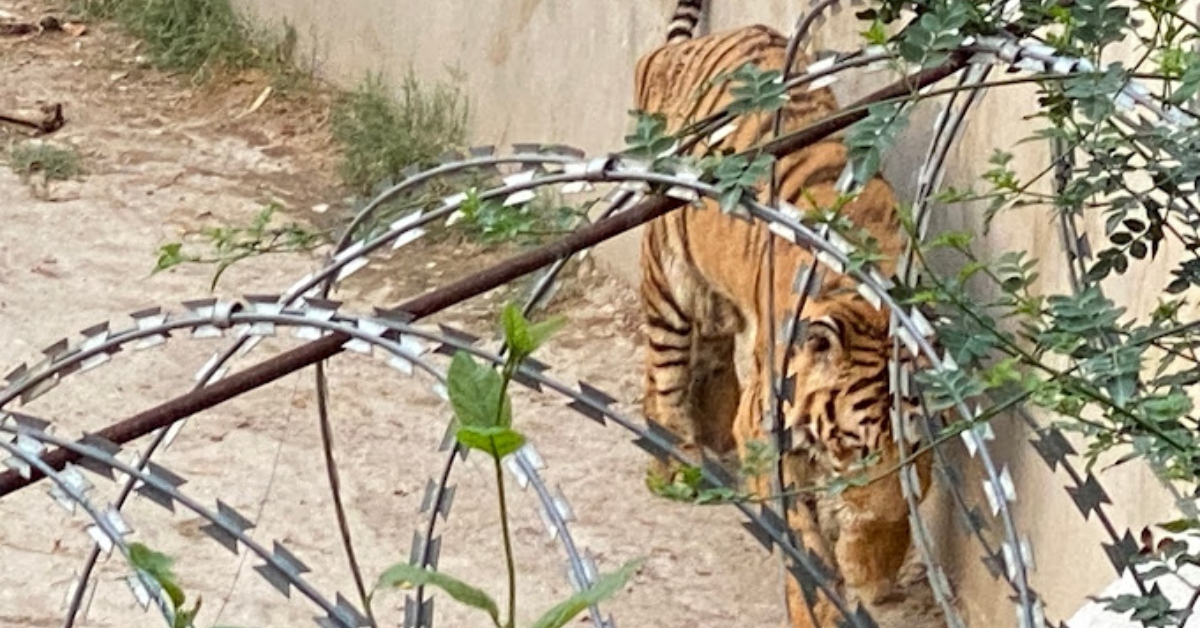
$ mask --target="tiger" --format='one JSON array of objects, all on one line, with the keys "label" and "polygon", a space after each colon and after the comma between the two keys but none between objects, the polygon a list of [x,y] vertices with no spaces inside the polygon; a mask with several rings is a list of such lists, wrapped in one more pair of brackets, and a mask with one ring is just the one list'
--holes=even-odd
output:
[{"label": "tiger", "polygon": [[[780,459],[785,485],[810,486],[874,454],[878,462],[868,467],[872,483],[851,486],[835,496],[799,500],[787,513],[788,526],[811,552],[839,573],[835,586],[872,605],[895,599],[895,581],[910,547],[908,508],[895,469],[900,457],[891,430],[889,311],[869,304],[846,276],[826,271],[804,306],[801,332],[791,344],[778,332],[773,352],[769,346],[771,329],[778,331],[796,300],[793,284],[799,270],[816,262],[809,251],[773,234],[765,225],[721,212],[713,199],[653,219],[643,230],[640,255],[640,298],[645,342],[643,414],[674,433],[684,454],[695,463],[703,450],[745,460],[768,436],[762,425],[763,409],[770,400],[770,372],[795,379],[782,405],[782,419],[793,438]],[[788,38],[761,24],[696,37],[705,6],[704,0],[678,0],[663,44],[640,57],[635,68],[635,111],[663,116],[671,133],[724,108],[732,101],[729,83],[719,80],[744,64],[783,71]],[[836,185],[849,159],[844,143],[836,135],[780,159],[776,165],[780,199],[808,212],[840,201]],[[880,174],[868,180],[839,212],[873,236],[884,259],[877,267],[891,276],[903,248],[895,191]],[[836,98],[827,87],[806,91],[792,90],[782,109],[782,132],[793,131],[837,110]],[[773,113],[744,114],[730,133],[692,151],[742,151],[761,143],[772,131]],[[835,627],[838,615],[824,595],[810,611],[796,582],[788,577],[787,606],[793,628]],[[921,496],[929,486],[929,457],[923,454],[915,463]],[[761,496],[768,494],[768,479],[758,476],[745,479],[750,493]],[[908,420],[919,410],[916,400],[905,398],[901,410]],[[648,472],[670,477],[672,466],[654,461]],[[767,271],[768,240],[774,238],[773,282]],[[768,200],[765,183],[756,191],[760,200]],[[768,282],[773,283],[774,302],[768,302]]]}]

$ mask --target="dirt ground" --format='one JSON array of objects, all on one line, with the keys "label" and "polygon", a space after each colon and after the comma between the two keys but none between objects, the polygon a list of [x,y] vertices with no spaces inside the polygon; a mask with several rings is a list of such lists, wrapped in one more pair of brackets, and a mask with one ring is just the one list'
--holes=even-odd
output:
[{"label": "dirt ground", "polygon": [[[327,132],[328,97],[271,98],[255,113],[245,113],[267,82],[252,76],[201,89],[144,67],[136,43],[99,24],[84,34],[0,38],[0,111],[27,110],[46,102],[63,102],[67,121],[49,140],[76,147],[87,174],[41,192],[0,166],[0,368],[36,359],[41,348],[104,320],[128,327],[127,312],[207,296],[211,269],[194,267],[150,275],[158,246],[199,228],[249,220],[266,201],[278,200],[293,219],[315,220],[314,206],[344,207],[333,173],[337,157]],[[617,427],[604,428],[568,410],[560,397],[519,397],[517,425],[531,436],[547,465],[542,477],[568,497],[578,519],[570,526],[575,540],[606,572],[637,556],[647,560],[625,591],[603,607],[623,627],[778,626],[782,620],[778,558],[761,550],[731,508],[686,506],[651,496],[641,484],[645,457]],[[305,371],[196,416],[157,461],[188,480],[181,490],[212,509],[218,498],[253,521],[252,537],[269,548],[277,540],[312,569],[305,577],[325,596],[356,597],[340,546],[320,451],[312,376]],[[367,578],[408,557],[426,481],[440,469],[445,454],[436,452],[449,413],[424,378],[404,378],[375,359],[343,354],[329,364],[337,456],[354,540]],[[317,608],[296,593],[285,599],[254,571],[245,551],[233,555],[199,531],[205,521],[185,508],[168,511],[139,497],[126,508],[130,537],[175,557],[185,591],[204,600],[196,625],[309,626]],[[90,546],[83,513],[69,514],[49,499],[42,484],[0,499],[0,627],[13,628],[61,626],[65,598]],[[73,438],[182,393],[220,342],[179,336],[155,351],[124,352],[103,368],[67,378],[55,391],[20,409],[53,420],[58,434]],[[563,381],[583,380],[609,393],[631,414],[637,407],[640,365],[632,291],[586,266],[569,274],[570,287],[555,307],[570,315],[570,324],[540,355]],[[449,519],[438,526],[443,538],[440,565],[502,598],[504,575],[491,468],[475,455],[455,469],[457,491]],[[337,297],[361,311],[399,301],[504,255],[465,242],[417,243],[361,272]],[[564,551],[544,530],[534,495],[511,484],[521,624],[570,593]],[[83,625],[101,627],[160,625],[161,619],[138,608],[121,579],[129,571],[121,560],[109,556],[95,579]],[[278,293],[321,263],[318,254],[272,256],[234,267],[215,291],[220,295]],[[918,579],[907,603],[879,611],[883,625],[935,626],[928,593]],[[445,314],[442,320],[484,332],[502,296],[492,294]],[[438,596],[436,626],[485,626],[488,621]],[[374,604],[382,626],[401,624],[403,595],[382,591]],[[283,334],[234,364],[236,369],[300,343]],[[0,14],[36,20],[47,8],[39,3],[0,2]],[[89,495],[101,507],[115,495],[115,484],[91,475],[97,486]],[[9,127],[0,133],[4,145],[22,138]]]}]

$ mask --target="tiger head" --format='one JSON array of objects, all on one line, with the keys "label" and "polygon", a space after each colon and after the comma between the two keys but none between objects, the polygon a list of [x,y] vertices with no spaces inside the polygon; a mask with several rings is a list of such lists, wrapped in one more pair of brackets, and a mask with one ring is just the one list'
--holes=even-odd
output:
[{"label": "tiger head", "polygon": [[[878,310],[854,294],[848,298],[834,298],[808,304],[794,343],[787,349],[784,367],[785,382],[791,382],[791,391],[784,390],[782,414],[791,437],[791,451],[820,455],[836,470],[841,471],[892,444],[892,401],[889,362],[892,357],[893,342],[888,332],[889,316],[886,309]],[[912,420],[921,409],[915,397],[899,399],[901,419],[905,421],[904,435],[912,442],[916,440],[917,424]],[[911,360],[902,355],[901,361]]]}]

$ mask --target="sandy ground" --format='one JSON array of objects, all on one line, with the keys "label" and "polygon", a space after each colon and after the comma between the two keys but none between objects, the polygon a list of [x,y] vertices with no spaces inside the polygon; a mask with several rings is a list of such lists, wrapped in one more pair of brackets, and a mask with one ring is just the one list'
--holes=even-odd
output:
[{"label": "sandy ground", "polygon": [[[192,267],[150,276],[157,247],[189,230],[247,220],[267,201],[278,200],[295,219],[312,219],[312,206],[342,202],[333,176],[336,157],[326,132],[327,98],[271,99],[257,112],[239,117],[266,84],[259,77],[225,82],[220,89],[199,89],[139,65],[135,43],[95,24],[87,35],[0,39],[0,111],[34,108],[41,102],[63,102],[68,123],[50,139],[75,146],[83,157],[87,175],[40,192],[0,166],[3,229],[0,233],[0,355],[4,369],[38,357],[40,348],[104,320],[126,328],[128,311],[208,296],[210,269]],[[778,626],[782,619],[778,562],[743,531],[733,509],[681,505],[650,496],[641,483],[645,456],[615,427],[603,428],[565,408],[562,398],[519,396],[518,426],[531,435],[546,463],[543,478],[569,498],[577,518],[570,531],[606,572],[637,556],[647,560],[626,591],[606,606],[621,627]],[[322,595],[356,597],[338,537],[322,462],[311,373],[292,376],[195,417],[158,461],[188,480],[181,490],[211,509],[218,498],[256,523],[251,536],[267,548],[279,541],[312,570],[305,576]],[[354,539],[367,579],[408,556],[414,530],[425,525],[418,509],[427,480],[440,469],[444,455],[437,452],[448,414],[425,378],[404,378],[375,359],[341,355],[329,364],[337,456]],[[316,607],[295,592],[285,599],[255,572],[245,550],[235,556],[199,531],[205,520],[181,507],[171,512],[138,497],[125,509],[133,532],[128,536],[174,556],[184,589],[204,600],[197,626],[311,626]],[[59,627],[65,598],[90,546],[82,513],[68,514],[48,498],[45,483],[0,499],[0,627]],[[107,366],[72,378],[21,410],[52,419],[59,434],[73,438],[182,393],[219,342],[181,337],[154,351],[122,353]],[[571,287],[556,305],[572,322],[540,356],[562,381],[588,381],[619,400],[618,407],[633,413],[639,394],[639,360],[632,293],[586,267],[570,273]],[[477,455],[455,468],[457,492],[449,519],[438,526],[443,538],[441,566],[502,598],[504,575],[491,468]],[[394,303],[503,255],[448,241],[417,244],[362,272],[338,297],[359,308]],[[545,533],[533,495],[510,484],[520,592],[518,618],[525,624],[570,592],[562,547]],[[100,627],[160,625],[161,619],[138,608],[121,579],[129,571],[121,559],[103,559],[82,625]],[[216,292],[221,295],[277,293],[320,264],[316,254],[272,256],[231,269]],[[908,603],[881,611],[884,625],[934,626],[928,593],[917,583]],[[446,314],[442,319],[483,332],[501,297],[492,294]],[[488,621],[438,596],[437,626],[485,626]],[[403,595],[384,591],[374,603],[381,625],[400,625]],[[299,343],[285,334],[235,364],[238,368]],[[93,475],[92,502],[103,507],[116,491],[112,483]],[[0,10],[36,20],[42,5],[0,2]],[[2,143],[22,139],[10,129],[0,133]]]}]

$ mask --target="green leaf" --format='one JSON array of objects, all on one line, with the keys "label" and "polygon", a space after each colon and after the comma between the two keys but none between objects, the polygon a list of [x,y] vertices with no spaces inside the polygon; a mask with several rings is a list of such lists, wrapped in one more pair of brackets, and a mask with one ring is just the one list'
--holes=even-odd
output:
[{"label": "green leaf", "polygon": [[558,315],[534,324],[529,327],[529,334],[533,342],[534,349],[538,348],[548,339],[566,324],[568,319],[563,315]]},{"label": "green leaf", "polygon": [[182,254],[182,243],[176,242],[162,245],[158,251],[158,258],[152,274],[167,270],[182,263],[186,260]]},{"label": "green leaf", "polygon": [[635,560],[627,563],[616,572],[601,576],[597,580],[591,587],[574,595],[549,610],[531,628],[560,628],[564,626],[585,609],[592,605],[612,597],[641,566],[642,560]]},{"label": "green leaf", "polygon": [[871,179],[878,171],[882,163],[883,152],[890,148],[898,135],[907,125],[907,113],[898,103],[870,104],[867,117],[857,122],[848,129],[844,142],[849,150],[849,157],[853,164],[855,181],[865,182]]},{"label": "green leaf", "polygon": [[201,608],[201,600],[198,598],[195,606],[191,610],[186,610],[177,608],[173,624],[175,628],[193,628],[193,623]]},{"label": "green leaf", "polygon": [[530,355],[538,348],[552,335],[566,323],[566,318],[560,315],[532,325],[524,316],[515,304],[509,303],[502,312],[502,321],[506,342],[514,355],[521,359]]},{"label": "green leaf", "polygon": [[674,145],[675,140],[666,133],[667,125],[666,118],[661,114],[634,110],[629,113],[634,116],[636,121],[633,133],[625,136],[625,141],[629,148],[628,152],[632,155],[646,159],[655,160],[664,152]]},{"label": "green leaf", "polygon": [[389,568],[380,576],[375,588],[390,587],[405,589],[427,585],[441,589],[457,601],[468,606],[485,611],[489,614],[495,624],[499,625],[499,609],[495,601],[483,591],[446,574],[406,563],[400,563]]},{"label": "green leaf", "polygon": [[1175,104],[1183,104],[1195,97],[1200,88],[1200,62],[1193,58],[1183,74],[1179,84],[1176,89],[1171,95],[1169,101]]},{"label": "green leaf", "polygon": [[458,351],[452,360],[447,376],[447,386],[451,404],[460,426],[477,427],[507,427],[511,425],[512,413],[510,400],[503,392],[503,381],[501,375],[492,368],[478,364],[467,352]]},{"label": "green leaf", "polygon": [[867,31],[861,32],[860,34],[868,44],[877,45],[882,45],[886,43],[888,38],[884,23],[878,19],[874,19]]},{"label": "green leaf", "polygon": [[726,76],[732,84],[729,91],[734,100],[728,105],[728,111],[736,116],[756,112],[771,112],[782,108],[789,99],[782,78],[782,73],[777,70],[763,70],[748,62]]},{"label": "green leaf", "polygon": [[520,448],[525,442],[524,436],[508,427],[484,427],[460,426],[456,432],[457,441],[468,448],[484,451],[495,458],[499,459]]},{"label": "green leaf", "polygon": [[727,214],[735,211],[738,207],[744,191],[739,188],[732,188],[721,193],[719,200],[720,211]]},{"label": "green leaf", "polygon": [[1196,530],[1200,529],[1200,522],[1195,519],[1180,519],[1160,524],[1157,525],[1165,531],[1178,534],[1191,530]]},{"label": "green leaf", "polygon": [[167,594],[176,609],[182,607],[186,600],[186,596],[176,582],[171,567],[175,560],[164,554],[151,549],[142,543],[134,542],[129,545],[129,561],[137,569],[154,579]]}]

